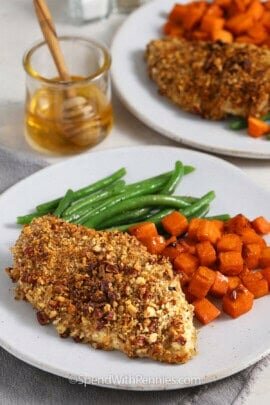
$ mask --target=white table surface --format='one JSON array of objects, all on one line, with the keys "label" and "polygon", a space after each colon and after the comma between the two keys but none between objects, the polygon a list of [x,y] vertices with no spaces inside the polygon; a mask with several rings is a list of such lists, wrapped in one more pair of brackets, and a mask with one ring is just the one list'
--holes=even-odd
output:
[{"label": "white table surface", "polygon": [[[22,54],[32,43],[41,38],[41,34],[32,9],[32,2],[28,0],[1,0],[0,15],[0,114],[0,144],[15,150],[26,151],[41,157],[51,163],[58,162],[59,158],[50,157],[33,152],[26,143],[23,136],[23,109],[25,85],[25,79],[22,64]],[[92,151],[125,146],[156,144],[163,145],[179,145],[147,128],[128,112],[114,95],[113,100],[115,119],[115,125],[109,137],[99,145],[92,149]],[[47,0],[56,20],[59,34],[80,34],[104,41],[109,46],[114,33],[123,20],[124,16],[113,16],[106,20],[90,24],[79,26],[72,25],[67,18],[67,0]],[[270,161],[230,158],[226,157],[226,159],[245,171],[249,177],[262,187],[270,192]],[[270,403],[270,366],[261,373],[248,398],[246,405],[265,405]]]}]

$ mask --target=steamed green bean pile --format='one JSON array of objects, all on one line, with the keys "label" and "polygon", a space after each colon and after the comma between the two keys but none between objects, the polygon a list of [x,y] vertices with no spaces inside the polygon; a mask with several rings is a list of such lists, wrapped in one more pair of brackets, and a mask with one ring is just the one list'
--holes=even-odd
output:
[{"label": "steamed green bean pile", "polygon": [[[195,168],[191,166],[185,166],[182,162],[176,161],[174,170],[128,185],[123,179],[126,173],[125,167],[120,169],[109,176],[76,191],[68,189],[65,195],[56,199],[38,205],[35,212],[27,215],[17,217],[17,224],[29,224],[35,218],[49,214],[57,216],[68,222],[83,225],[90,228],[102,230],[107,229],[116,229],[120,231],[127,231],[130,226],[143,221],[152,221],[158,225],[163,218],[174,210],[178,210],[190,219],[194,217],[205,217],[210,209],[210,204],[215,197],[214,191],[210,191],[199,198],[191,196],[173,195],[176,188],[180,183],[183,177],[193,172]],[[228,219],[227,214],[223,214],[219,217],[223,220]]]}]

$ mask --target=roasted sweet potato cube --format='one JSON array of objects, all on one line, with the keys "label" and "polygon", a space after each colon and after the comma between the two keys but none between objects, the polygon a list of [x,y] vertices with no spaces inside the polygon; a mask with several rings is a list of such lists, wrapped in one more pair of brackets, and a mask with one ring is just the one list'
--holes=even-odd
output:
[{"label": "roasted sweet potato cube", "polygon": [[252,293],[246,288],[242,285],[239,285],[237,288],[223,296],[223,311],[233,318],[237,318],[252,309],[254,298]]},{"label": "roasted sweet potato cube", "polygon": [[233,16],[226,21],[226,28],[234,34],[237,35],[244,33],[251,28],[253,24],[253,20],[252,16],[247,13],[240,13],[242,14],[237,14]]},{"label": "roasted sweet potato cube", "polygon": [[163,218],[161,222],[163,227],[170,235],[179,236],[186,232],[188,228],[188,221],[186,217],[177,211],[173,211],[172,213]]},{"label": "roasted sweet potato cube", "polygon": [[192,254],[195,255],[196,255],[196,242],[194,240],[187,238],[179,240],[179,245],[183,247],[187,252]]},{"label": "roasted sweet potato cube", "polygon": [[260,267],[264,268],[266,267],[270,267],[270,246],[263,248],[261,254],[259,262]]},{"label": "roasted sweet potato cube", "polygon": [[150,253],[159,255],[160,254],[162,253],[165,248],[166,244],[164,237],[160,235],[156,236],[155,236],[143,238],[140,239],[143,245],[146,246],[147,249]]},{"label": "roasted sweet potato cube", "polygon": [[236,234],[224,234],[218,242],[217,245],[217,251],[219,252],[236,251],[240,251],[241,253],[242,247],[242,242],[240,237]]},{"label": "roasted sweet potato cube", "polygon": [[199,265],[199,261],[197,257],[189,253],[180,253],[176,258],[174,261],[174,265],[173,266],[175,271],[178,272],[183,272],[189,275],[192,275],[198,267]]},{"label": "roasted sweet potato cube", "polygon": [[241,277],[242,282],[247,289],[254,295],[254,298],[258,298],[268,294],[269,290],[268,287],[268,283],[261,272],[249,272]]},{"label": "roasted sweet potato cube", "polygon": [[241,252],[233,251],[229,251],[231,252],[223,252],[219,253],[219,269],[222,274],[230,276],[234,276],[240,274],[243,269],[244,262],[242,257]]},{"label": "roasted sweet potato cube", "polygon": [[191,3],[187,5],[188,12],[187,13],[184,20],[183,19],[183,24],[184,28],[188,31],[191,31],[196,25],[200,20],[204,13],[207,7],[207,3],[204,1],[198,1],[197,3],[196,1],[196,5],[194,8],[194,4]]},{"label": "roasted sweet potato cube", "polygon": [[174,261],[177,256],[184,251],[182,249],[178,249],[178,246],[175,242],[175,246],[168,246],[162,251],[162,255],[167,257],[172,261]]},{"label": "roasted sweet potato cube", "polygon": [[182,288],[186,286],[188,286],[192,276],[182,271],[180,272],[178,272],[181,286]]},{"label": "roasted sweet potato cube", "polygon": [[264,27],[269,31],[270,27],[270,12],[268,11],[266,11],[263,16],[260,22],[261,22]]},{"label": "roasted sweet potato cube", "polygon": [[250,228],[246,228],[241,231],[240,234],[241,239],[244,245],[248,244],[257,243],[261,245],[262,247],[266,246],[266,244],[263,238],[254,231],[254,229]]},{"label": "roasted sweet potato cube", "polygon": [[221,233],[219,229],[215,223],[210,220],[204,220],[199,226],[197,232],[197,238],[200,242],[207,241],[212,242],[210,243],[215,244],[221,237]]},{"label": "roasted sweet potato cube", "polygon": [[203,298],[204,299],[197,300],[192,303],[194,307],[194,312],[196,317],[201,323],[205,325],[209,323],[218,317],[221,313],[219,309],[207,299]]},{"label": "roasted sweet potato cube", "polygon": [[229,284],[228,278],[218,271],[216,271],[216,277],[214,282],[211,288],[210,289],[210,293],[215,296],[217,297],[221,297],[225,295],[227,293]]},{"label": "roasted sweet potato cube", "polygon": [[215,224],[220,231],[221,233],[222,234],[224,230],[224,221],[215,219],[212,219],[211,222]]},{"label": "roasted sweet potato cube", "polygon": [[254,269],[258,268],[259,264],[259,261],[262,249],[260,244],[256,243],[252,243],[250,244],[244,245],[243,251],[243,255],[244,261],[246,265],[249,269]]},{"label": "roasted sweet potato cube", "polygon": [[235,289],[241,284],[241,280],[239,276],[229,276],[227,277],[228,279],[228,291],[226,292],[230,292]]},{"label": "roasted sweet potato cube", "polygon": [[267,267],[263,269],[262,268],[261,272],[263,276],[267,281],[268,283],[269,289],[270,291],[270,267]]},{"label": "roasted sweet potato cube", "polygon": [[234,217],[227,221],[226,220],[225,226],[225,230],[229,233],[235,233],[240,234],[244,228],[245,229],[246,227],[250,227],[250,224],[248,220],[244,215],[240,214],[239,214]]},{"label": "roasted sweet potato cube", "polygon": [[216,277],[216,275],[214,271],[204,266],[200,266],[195,272],[192,277],[188,288],[189,293],[193,295],[198,298],[203,298],[206,296],[214,282]]},{"label": "roasted sweet potato cube", "polygon": [[200,265],[205,266],[212,266],[216,261],[216,253],[215,249],[212,244],[208,241],[204,241],[206,242],[201,242],[196,245],[197,256],[198,256],[200,263]]},{"label": "roasted sweet potato cube", "polygon": [[256,233],[264,235],[268,234],[270,231],[270,222],[267,220],[262,216],[255,218],[252,222],[252,226]]},{"label": "roasted sweet potato cube", "polygon": [[158,235],[157,229],[155,224],[151,222],[143,222],[143,223],[132,226],[129,228],[129,232],[130,234],[135,236],[138,240],[141,240],[143,238],[155,236],[159,236]]},{"label": "roasted sweet potato cube", "polygon": [[247,14],[251,16],[253,19],[254,20],[260,20],[264,13],[264,9],[263,4],[260,0],[252,0],[247,11]]},{"label": "roasted sweet potato cube", "polygon": [[206,16],[223,17],[223,13],[224,15],[222,8],[220,7],[216,4],[211,4],[208,8],[206,12],[205,11],[205,16]]},{"label": "roasted sweet potato cube", "polygon": [[189,293],[188,288],[188,287],[186,284],[183,288],[182,286],[182,289],[185,295],[185,297],[188,302],[188,303],[192,303],[198,298]]},{"label": "roasted sweet potato cube", "polygon": [[232,1],[230,0],[214,0],[213,3],[219,6],[224,9],[226,9],[230,6]]},{"label": "roasted sweet potato cube", "polygon": [[224,18],[212,16],[206,15],[202,18],[200,29],[201,28],[202,31],[207,32],[211,34],[215,31],[217,30],[221,30],[223,27],[225,22]]},{"label": "roasted sweet potato cube", "polygon": [[190,222],[189,221],[188,232],[188,236],[190,239],[197,240],[197,232],[200,224],[205,221],[204,219],[200,218],[192,218]]},{"label": "roasted sweet potato cube", "polygon": [[181,23],[183,22],[187,13],[187,9],[186,5],[179,4],[175,4],[169,15],[169,21],[176,23],[176,24]]},{"label": "roasted sweet potato cube", "polygon": [[241,279],[243,279],[241,278],[247,274],[250,274],[251,273],[250,269],[245,265],[247,264],[244,264],[243,269],[241,273],[239,273],[238,277]]}]

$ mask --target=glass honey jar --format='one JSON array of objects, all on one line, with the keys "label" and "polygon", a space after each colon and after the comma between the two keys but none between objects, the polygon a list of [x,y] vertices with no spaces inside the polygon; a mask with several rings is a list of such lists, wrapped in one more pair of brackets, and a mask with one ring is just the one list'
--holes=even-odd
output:
[{"label": "glass honey jar", "polygon": [[60,155],[74,154],[81,152],[101,142],[111,130],[113,122],[113,115],[111,101],[111,94],[110,73],[111,59],[108,51],[104,46],[92,40],[86,38],[65,36],[58,39],[70,74],[71,80],[67,82],[61,81],[58,76],[56,67],[45,42],[36,43],[24,56],[23,63],[26,74],[25,128],[25,135],[28,142],[33,148],[41,152]]}]

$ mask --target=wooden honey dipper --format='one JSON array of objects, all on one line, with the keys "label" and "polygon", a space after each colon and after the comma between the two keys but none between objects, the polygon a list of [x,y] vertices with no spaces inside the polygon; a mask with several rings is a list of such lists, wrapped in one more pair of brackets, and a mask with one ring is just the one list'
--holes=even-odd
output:
[{"label": "wooden honey dipper", "polygon": [[[86,98],[77,95],[75,89],[67,87],[64,93],[66,97],[63,102],[62,117],[62,124],[65,137],[73,143],[80,146],[86,146],[95,142],[95,139],[98,135],[99,119],[95,115],[94,109]],[[61,49],[59,41],[51,14],[45,0],[33,0],[36,14],[45,40],[48,46],[58,72],[60,79],[64,82],[71,82],[72,80],[67,67],[63,53]],[[77,119],[79,122],[75,123]]]}]

